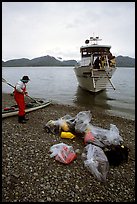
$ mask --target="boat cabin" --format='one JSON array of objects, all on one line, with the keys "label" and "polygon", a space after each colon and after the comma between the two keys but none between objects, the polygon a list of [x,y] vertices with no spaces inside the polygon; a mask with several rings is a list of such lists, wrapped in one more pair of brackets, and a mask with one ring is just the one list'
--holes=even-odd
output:
[{"label": "boat cabin", "polygon": [[[96,69],[103,68],[105,67],[103,66],[115,66],[115,61],[112,65],[112,63],[109,63],[112,58],[114,59],[115,58],[111,53],[110,51],[111,47],[110,45],[98,45],[97,42],[98,40],[102,40],[97,37],[95,38],[91,37],[90,39],[92,43],[91,44],[91,45],[82,46],[80,49],[81,57],[81,63],[80,61],[81,66],[91,66]],[[88,44],[89,42],[89,40],[86,40],[85,43]],[[99,64],[101,65],[96,65]]]},{"label": "boat cabin", "polygon": [[110,50],[111,46],[96,46],[92,47],[94,46],[90,47],[89,46],[87,47],[81,47],[80,50],[81,54],[81,58],[90,57],[91,57],[91,55],[99,53],[98,54],[98,55],[101,54],[99,55],[104,54],[109,54],[110,52]]}]

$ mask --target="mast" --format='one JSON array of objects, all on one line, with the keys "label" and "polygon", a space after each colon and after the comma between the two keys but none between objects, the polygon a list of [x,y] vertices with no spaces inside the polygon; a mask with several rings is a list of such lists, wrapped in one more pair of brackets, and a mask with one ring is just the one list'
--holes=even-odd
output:
[{"label": "mast", "polygon": [[91,43],[91,45],[98,45],[98,41],[99,41],[103,40],[101,39],[97,36],[98,37],[90,37],[90,40],[86,40],[85,42],[87,45],[90,41]]}]

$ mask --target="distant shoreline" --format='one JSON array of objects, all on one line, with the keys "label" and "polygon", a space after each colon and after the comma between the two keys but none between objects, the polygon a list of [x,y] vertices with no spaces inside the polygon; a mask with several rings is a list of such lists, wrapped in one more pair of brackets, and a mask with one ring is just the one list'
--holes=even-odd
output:
[{"label": "distant shoreline", "polygon": [[[10,67],[12,66],[15,67],[36,66],[74,66],[76,65],[78,61],[76,60],[65,60],[61,61],[52,56],[46,55],[48,56],[44,56],[31,59],[31,60],[27,58],[13,59],[5,61],[5,63],[2,59],[2,66],[5,67],[5,66]],[[116,57],[116,63],[117,67],[135,67],[135,58],[133,58],[126,56],[122,56],[120,55]]]}]

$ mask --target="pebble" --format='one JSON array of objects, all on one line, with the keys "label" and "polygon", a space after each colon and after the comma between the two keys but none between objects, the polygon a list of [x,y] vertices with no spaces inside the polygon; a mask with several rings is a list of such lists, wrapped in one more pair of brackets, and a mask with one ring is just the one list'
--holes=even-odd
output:
[{"label": "pebble", "polygon": [[[135,121],[127,120],[126,119],[109,116],[99,111],[95,110],[91,111],[94,118],[92,122],[94,125],[107,128],[111,123],[116,124],[125,143],[130,149],[129,158],[128,162],[116,167],[110,167],[107,177],[107,181],[103,183],[97,180],[84,166],[81,157],[84,148],[84,144],[82,138],[74,138],[73,140],[61,138],[56,135],[56,140],[49,134],[44,131],[43,126],[50,120],[55,120],[67,114],[74,116],[82,110],[86,110],[86,108],[74,107],[55,104],[43,109],[29,113],[29,121],[25,124],[21,125],[17,123],[17,117],[10,117],[2,120],[2,189],[2,202],[40,202],[108,202],[135,202]],[[49,148],[53,145],[61,142],[63,142],[69,145],[73,146],[74,150],[76,150],[78,155],[75,161],[67,165],[56,161],[54,158],[50,158]],[[8,98],[8,103],[12,102],[11,98]]]}]

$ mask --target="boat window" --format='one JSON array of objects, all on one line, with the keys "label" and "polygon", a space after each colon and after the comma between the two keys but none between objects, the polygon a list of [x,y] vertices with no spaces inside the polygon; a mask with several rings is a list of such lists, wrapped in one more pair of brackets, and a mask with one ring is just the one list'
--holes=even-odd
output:
[{"label": "boat window", "polygon": [[89,53],[100,52],[109,52],[110,50],[110,48],[108,47],[90,47],[86,48],[81,48],[80,51],[81,53],[85,53],[85,52]]},{"label": "boat window", "polygon": [[85,51],[82,52],[82,57],[90,57],[91,56],[91,52]]},{"label": "boat window", "polygon": [[102,54],[103,53],[104,54],[109,52],[110,48],[108,47],[88,47],[86,48],[81,48],[80,50],[82,58],[86,57],[90,57],[92,54],[97,54],[95,53]]}]

